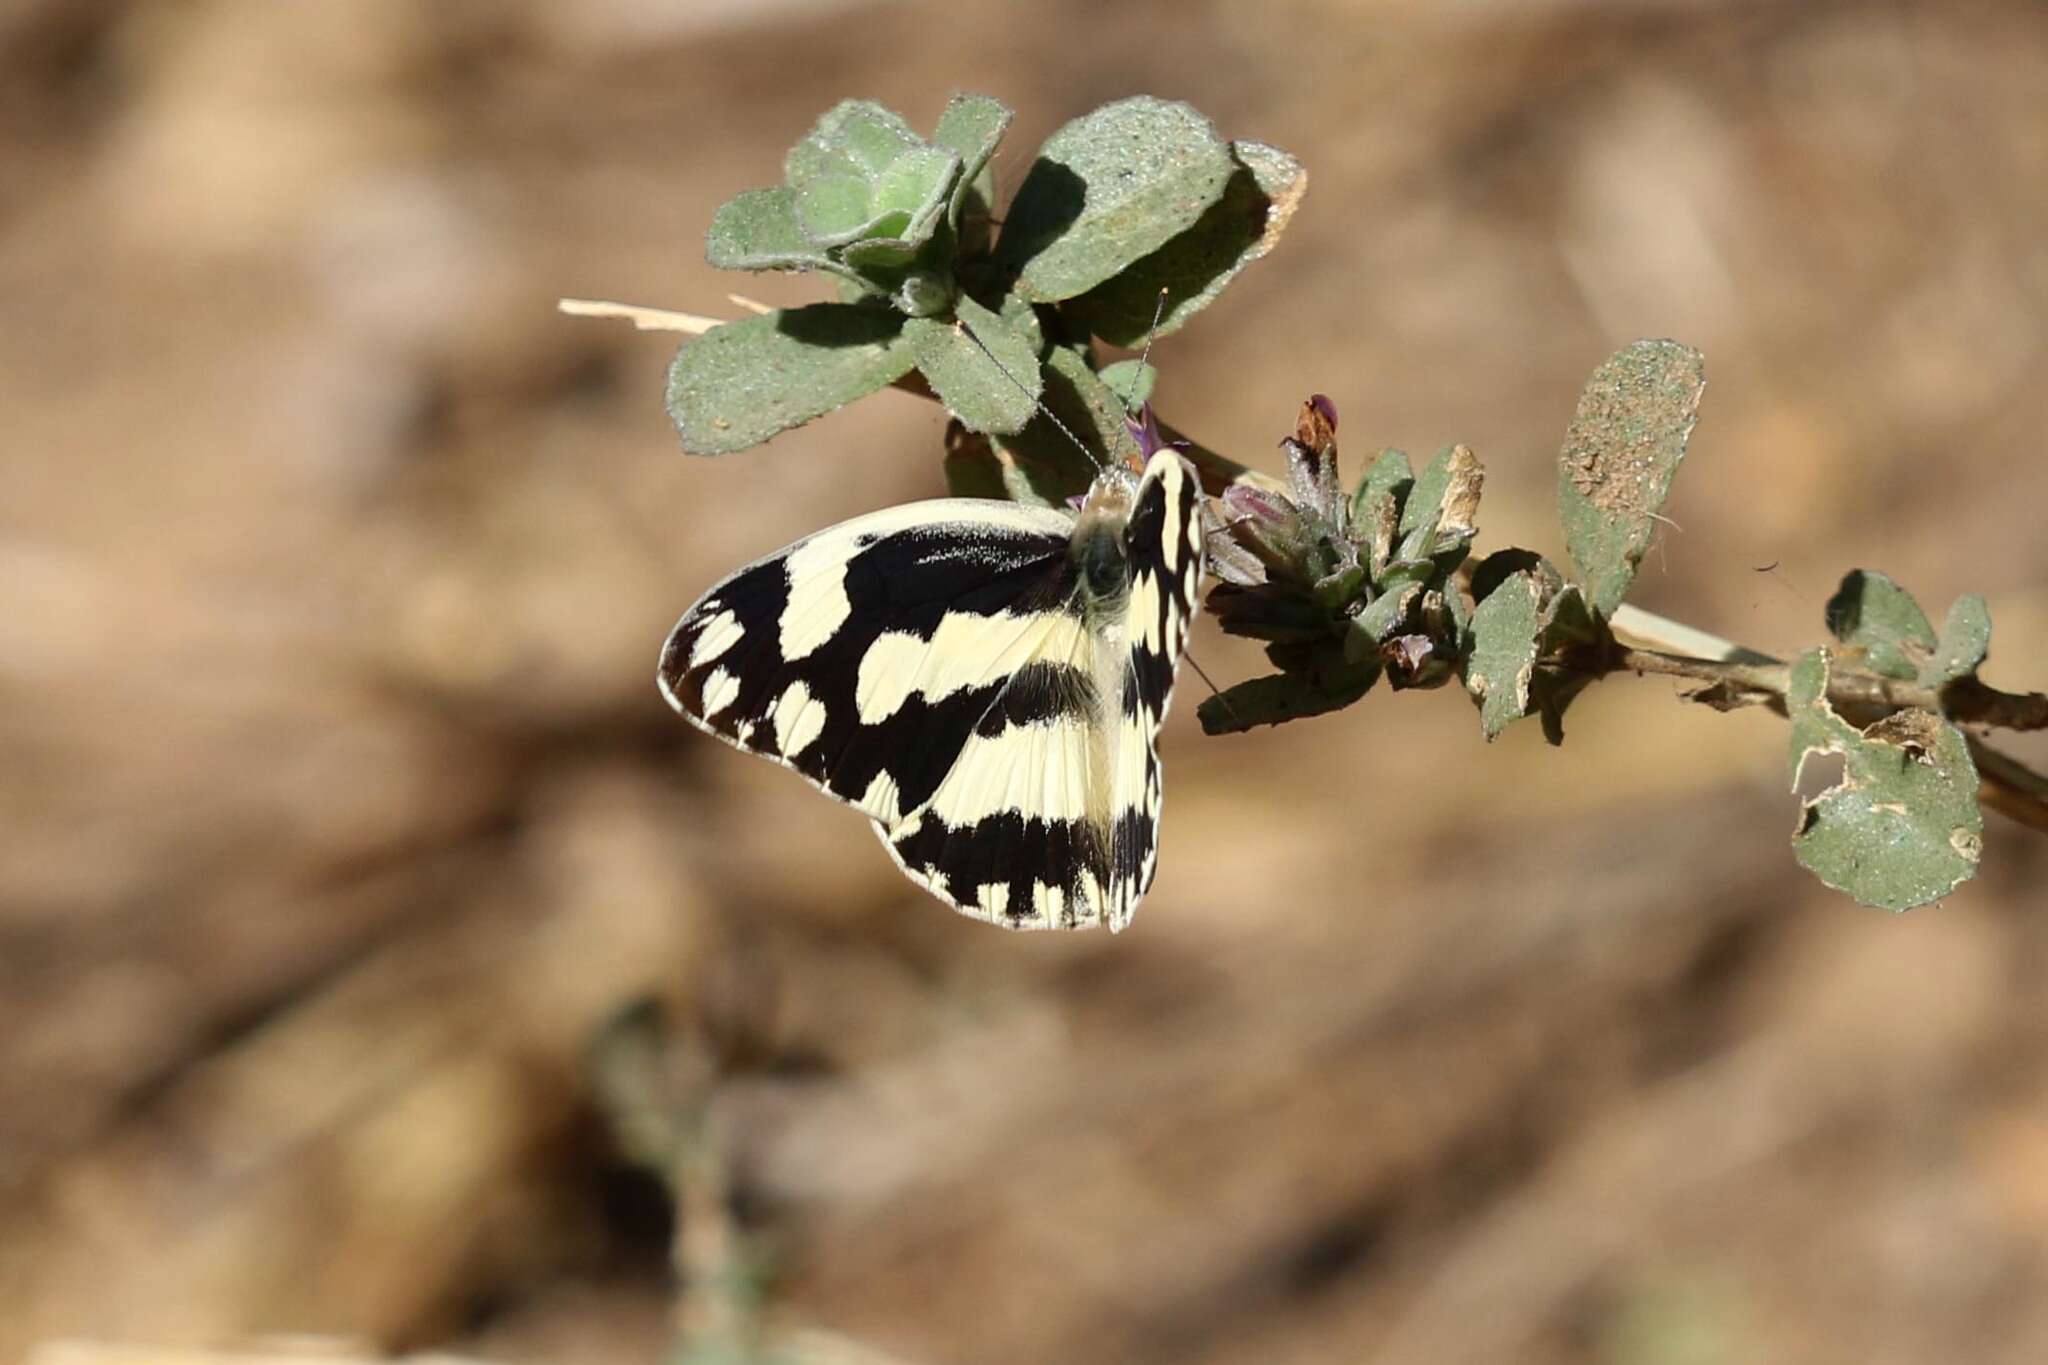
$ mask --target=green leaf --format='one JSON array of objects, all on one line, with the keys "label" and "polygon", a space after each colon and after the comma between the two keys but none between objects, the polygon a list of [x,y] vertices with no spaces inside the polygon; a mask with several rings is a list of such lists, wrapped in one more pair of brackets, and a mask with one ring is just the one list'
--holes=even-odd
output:
[{"label": "green leaf", "polygon": [[895,230],[896,246],[907,258],[933,238],[944,217],[960,168],[960,158],[952,152],[933,148],[908,153],[881,175],[876,184],[876,202],[888,210],[903,214],[904,224]]},{"label": "green leaf", "polygon": [[903,329],[918,368],[948,410],[970,431],[1015,433],[1034,416],[1041,387],[1037,354],[1028,338],[1006,324],[1000,316],[965,296],[956,301],[956,319],[910,318]]},{"label": "green leaf", "polygon": [[[1471,602],[1456,583],[1447,583],[1435,600],[1448,620],[1448,641],[1458,656],[1462,657],[1469,652],[1471,645],[1471,622],[1474,609]],[[1431,598],[1425,597],[1425,610],[1433,604]]]},{"label": "green leaf", "polygon": [[1568,645],[1590,644],[1601,638],[1602,624],[1593,614],[1577,584],[1562,584],[1550,597],[1545,607],[1543,645],[1546,653]]},{"label": "green leaf", "polygon": [[1480,702],[1483,731],[1490,742],[1512,722],[1531,712],[1531,692],[1543,622],[1542,586],[1535,574],[1525,571],[1512,574],[1479,603],[1470,621],[1473,644],[1466,671],[1466,687]]},{"label": "green leaf", "polygon": [[912,369],[913,360],[900,315],[880,309],[824,302],[728,322],[683,344],[670,369],[666,403],[688,453],[713,456],[747,448],[890,384]]},{"label": "green leaf", "polygon": [[1116,395],[1127,411],[1134,411],[1150,400],[1159,373],[1156,368],[1135,358],[1129,358],[1108,364],[1097,373],[1104,386]]},{"label": "green leaf", "polygon": [[903,154],[926,144],[899,115],[872,101],[848,99],[828,110],[785,157],[785,181],[798,190],[820,175],[850,173],[869,178],[885,169]]},{"label": "green leaf", "polygon": [[1564,579],[1556,566],[1536,552],[1518,547],[1511,547],[1488,554],[1474,566],[1470,586],[1474,602],[1484,601],[1498,586],[1516,573],[1526,571],[1535,574],[1546,595],[1554,593],[1564,585]]},{"label": "green leaf", "polygon": [[828,112],[784,160],[797,226],[814,249],[847,248],[847,263],[867,271],[906,265],[934,234],[943,217],[962,163],[959,153],[925,144],[896,114],[866,101],[846,101]]},{"label": "green leaf", "polygon": [[[1549,659],[1568,646],[1590,643],[1599,638],[1603,628],[1576,584],[1558,584],[1544,605],[1538,644],[1539,658]],[[1591,672],[1539,662],[1531,681],[1531,699],[1539,715],[1546,740],[1554,746],[1563,743],[1562,717],[1574,698],[1597,677]]]},{"label": "green leaf", "polygon": [[1483,481],[1483,468],[1469,447],[1459,445],[1445,449],[1416,477],[1405,499],[1399,523],[1401,542],[1397,558],[1433,558],[1448,553],[1449,562],[1438,564],[1445,573],[1455,570],[1476,530],[1476,513]]},{"label": "green leaf", "polygon": [[1198,718],[1206,734],[1215,735],[1243,732],[1260,725],[1275,725],[1341,709],[1358,701],[1370,690],[1380,673],[1376,662],[1276,674],[1239,683],[1205,700],[1197,707]]},{"label": "green leaf", "polygon": [[1153,334],[1152,325],[1163,289],[1167,298],[1155,335],[1169,336],[1212,302],[1244,267],[1268,253],[1277,242],[1305,193],[1308,176],[1302,165],[1286,152],[1258,142],[1237,142],[1230,149],[1237,166],[1220,197],[1189,229],[1069,303],[1072,314],[1096,335],[1115,345],[1136,346]]},{"label": "green leaf", "polygon": [[865,177],[849,172],[815,176],[797,190],[794,207],[801,233],[816,248],[842,246],[878,232],[885,214],[875,205],[873,185]]},{"label": "green leaf", "polygon": [[1392,635],[1408,616],[1409,610],[1424,590],[1421,583],[1406,583],[1381,594],[1370,602],[1350,620],[1346,635],[1345,646],[1347,660],[1357,661],[1377,656],[1377,647]]},{"label": "green leaf", "polygon": [[1365,583],[1366,575],[1364,567],[1355,563],[1339,564],[1311,585],[1312,595],[1318,603],[1333,614],[1342,611],[1357,597]]},{"label": "green leaf", "polygon": [[1354,533],[1363,536],[1367,551],[1369,571],[1374,581],[1379,582],[1393,556],[1402,505],[1413,485],[1414,477],[1407,455],[1400,450],[1388,449],[1383,451],[1365,473],[1353,495],[1351,517]]},{"label": "green leaf", "polygon": [[784,270],[823,270],[839,272],[841,267],[805,237],[796,219],[794,190],[782,186],[744,191],[717,209],[706,237],[707,262],[718,268],[751,271]]},{"label": "green leaf", "polygon": [[948,204],[948,224],[957,230],[968,201],[976,195],[980,177],[1013,118],[1012,110],[991,97],[968,93],[955,93],[938,121],[933,142],[961,157],[962,167]]},{"label": "green leaf", "polygon": [[[1091,367],[1086,355],[1072,346],[1055,345],[1046,352],[1042,370],[1041,404],[1058,418],[1058,426],[1042,411],[1016,433],[998,435],[995,443],[1014,468],[1013,478],[1023,485],[1017,500],[1058,507],[1087,489],[1099,468],[1131,445],[1120,403]],[[1088,448],[1078,449],[1068,433]]]},{"label": "green leaf", "polygon": [[850,265],[899,265],[911,259],[938,228],[959,164],[958,156],[938,149],[918,148],[907,153],[886,169],[869,177],[848,173],[819,175],[796,191],[795,212],[800,231],[817,247],[845,246]]},{"label": "green leaf", "polygon": [[1130,415],[1123,406],[1120,394],[1107,387],[1093,368],[1086,351],[1072,346],[1053,346],[1047,354],[1046,401],[1077,435],[1089,443],[1104,464],[1134,450],[1134,441],[1126,424]]},{"label": "green leaf", "polygon": [[1558,493],[1567,546],[1595,611],[1605,618],[1621,603],[1653,535],[1656,518],[1687,447],[1704,384],[1703,359],[1698,352],[1673,341],[1638,341],[1613,354],[1595,370],[1583,391],[1560,453]]},{"label": "green leaf", "polygon": [[[951,281],[938,272],[922,270],[910,270],[904,274],[895,291],[892,301],[897,310],[914,319],[928,319],[956,311],[963,298]],[[852,255],[855,249],[850,247],[847,254]]]},{"label": "green leaf", "polygon": [[1450,462],[1452,451],[1446,448],[1415,476],[1403,502],[1398,530],[1404,543],[1417,532],[1434,526],[1451,478]]},{"label": "green leaf", "polygon": [[1790,781],[1796,792],[1806,763],[1817,756],[1840,755],[1844,769],[1840,781],[1803,804],[1793,844],[1798,861],[1826,884],[1866,904],[1897,911],[1938,900],[1976,872],[1982,846],[1982,818],[1977,802],[1978,779],[1965,739],[1958,729],[1932,712],[1909,707],[1860,730],[1836,714],[1827,698],[1830,662],[1826,650],[1814,649],[1801,656],[1793,666],[1786,706],[1791,720]]},{"label": "green leaf", "polygon": [[1066,124],[1046,142],[1010,206],[997,254],[1018,273],[1017,292],[1039,303],[1074,298],[1108,279],[1194,225],[1223,192],[1237,167],[1229,148],[1208,121],[1186,104],[1142,96],[1115,102]]},{"label": "green leaf", "polygon": [[1365,473],[1353,497],[1354,522],[1364,524],[1369,521],[1371,505],[1384,496],[1391,496],[1398,503],[1406,498],[1415,478],[1408,456],[1401,450],[1389,448],[1382,451]]},{"label": "green leaf", "polygon": [[1938,688],[1975,673],[1988,654],[1992,624],[1985,598],[1975,594],[1966,594],[1952,603],[1932,656],[1920,670],[1919,681],[1924,686]]},{"label": "green leaf", "polygon": [[1035,306],[1015,295],[1004,295],[998,310],[1005,323],[1025,336],[1030,342],[1036,355],[1042,356],[1046,349],[1046,340],[1043,322]]},{"label": "green leaf", "polygon": [[1880,675],[1904,680],[1918,678],[1922,666],[1932,661],[1938,638],[1913,596],[1883,573],[1858,569],[1847,573],[1824,609],[1827,628],[1837,640],[1863,651],[1866,667]]}]

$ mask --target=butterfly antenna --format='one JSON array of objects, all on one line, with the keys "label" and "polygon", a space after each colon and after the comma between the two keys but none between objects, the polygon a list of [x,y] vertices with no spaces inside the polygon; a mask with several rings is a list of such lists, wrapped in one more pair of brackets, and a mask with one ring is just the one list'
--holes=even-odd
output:
[{"label": "butterfly antenna", "polygon": [[1154,315],[1148,327],[1145,342],[1141,350],[1138,369],[1134,372],[1131,384],[1124,397],[1124,404],[1127,410],[1131,408],[1137,382],[1149,363],[1149,358],[1170,294],[1169,286],[1161,286],[1156,303]]},{"label": "butterfly antenna", "polygon": [[[1121,398],[1121,404],[1127,419],[1133,414],[1137,386],[1144,374],[1149,361],[1149,356],[1170,295],[1170,288],[1162,285],[1157,298],[1154,315],[1148,327],[1145,340],[1137,365]],[[1127,423],[1124,428],[1125,439],[1131,439]]]},{"label": "butterfly antenna", "polygon": [[1098,468],[1105,468],[1104,462],[1042,401],[1041,395],[1035,393],[1002,362],[964,319],[955,319],[955,326],[975,344],[1002,375],[1030,399],[1037,411],[1044,416],[1078,449]]},{"label": "butterfly antenna", "polygon": [[1222,705],[1226,713],[1230,715],[1231,719],[1242,727],[1243,723],[1228,701],[1226,696],[1209,677],[1190,651],[1184,655],[1187,662],[1210,690],[1212,694]]}]

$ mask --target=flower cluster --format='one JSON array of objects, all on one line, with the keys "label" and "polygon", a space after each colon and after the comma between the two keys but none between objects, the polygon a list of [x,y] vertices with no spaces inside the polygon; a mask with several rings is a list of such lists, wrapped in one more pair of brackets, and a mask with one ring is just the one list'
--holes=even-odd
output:
[{"label": "flower cluster", "polygon": [[1470,609],[1453,576],[1463,563],[1474,535],[1483,470],[1467,447],[1451,447],[1416,474],[1402,451],[1385,450],[1348,495],[1339,481],[1335,405],[1318,393],[1302,404],[1295,434],[1283,442],[1287,471],[1284,491],[1239,481],[1224,491],[1208,537],[1209,564],[1220,581],[1206,603],[1226,632],[1263,640],[1280,674],[1235,687],[1203,706],[1203,721],[1211,731],[1242,729],[1348,705],[1384,674],[1393,687],[1440,686],[1452,676],[1461,657]]}]

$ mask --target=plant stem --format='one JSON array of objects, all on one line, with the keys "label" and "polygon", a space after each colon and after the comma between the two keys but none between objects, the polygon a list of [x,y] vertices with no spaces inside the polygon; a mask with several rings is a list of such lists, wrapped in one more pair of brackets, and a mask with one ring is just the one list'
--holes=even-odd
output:
[{"label": "plant stem", "polygon": [[[1720,702],[1732,706],[1761,703],[1782,712],[1791,670],[1782,660],[1624,603],[1613,613],[1612,626],[1642,643],[1640,648],[1617,644],[1601,663],[1601,672],[1620,671],[1688,678],[1723,687]],[[1839,667],[1830,671],[1829,701],[1845,705],[1889,708],[1916,707],[1936,712],[1959,724],[2019,730],[2048,729],[2048,693],[2005,693],[1969,677],[1936,689]],[[2024,825],[2048,834],[2048,779],[1978,738],[1965,733],[1980,776],[1980,801]],[[562,298],[557,308],[570,315],[627,318],[639,329],[700,335],[721,323],[722,319],[608,301]],[[1284,485],[1273,477],[1239,464],[1193,441],[1185,452],[1201,473],[1205,490],[1212,494],[1237,481],[1284,494]],[[915,371],[896,384],[927,399],[936,397]],[[737,305],[759,313],[764,306],[733,296]],[[1162,424],[1164,434],[1181,439],[1178,432]]]},{"label": "plant stem", "polygon": [[[1694,679],[1723,686],[1725,702],[1764,704],[1783,712],[1790,668],[1774,658],[1625,604],[1614,613],[1613,626],[1641,641],[1693,651],[1687,654],[1618,645],[1610,661],[1613,669]],[[1911,706],[1935,711],[1958,723],[2021,729],[2048,728],[2048,695],[2004,693],[1969,678],[1939,690],[1837,668],[1829,673],[1831,703],[1891,708]],[[2048,834],[2048,779],[1975,735],[1964,732],[1979,775],[1981,803],[2030,828]]]}]

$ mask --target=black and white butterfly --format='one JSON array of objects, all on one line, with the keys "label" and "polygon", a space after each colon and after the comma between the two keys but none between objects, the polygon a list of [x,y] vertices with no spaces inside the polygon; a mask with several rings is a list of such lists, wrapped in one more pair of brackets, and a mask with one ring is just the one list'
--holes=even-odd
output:
[{"label": "black and white butterfly", "polygon": [[1148,423],[1143,474],[1116,465],[1101,472],[1075,512],[991,500],[943,499],[892,506],[821,531],[732,574],[690,607],[665,643],[657,677],[665,698],[692,723],[736,746],[793,768],[825,792],[863,811],[908,877],[967,915],[1010,928],[1124,927],[1154,877],[1162,793],[1156,741],[1196,607],[1203,542],[1196,474]]}]

